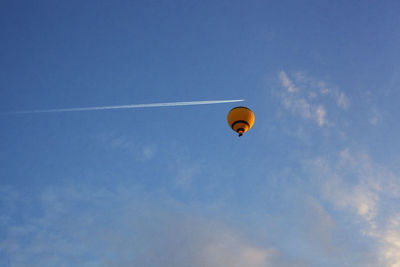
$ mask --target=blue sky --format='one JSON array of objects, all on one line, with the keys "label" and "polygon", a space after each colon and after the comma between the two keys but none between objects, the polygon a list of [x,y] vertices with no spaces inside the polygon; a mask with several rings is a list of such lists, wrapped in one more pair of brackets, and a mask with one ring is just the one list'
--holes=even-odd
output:
[{"label": "blue sky", "polygon": [[[5,1],[0,2],[0,127],[0,266],[254,266],[400,266],[400,148],[399,137],[400,59],[400,3],[396,1],[72,1]],[[139,109],[36,114],[4,114],[10,111],[243,98],[256,115],[255,126],[240,139],[226,124],[226,115],[235,104]]]}]

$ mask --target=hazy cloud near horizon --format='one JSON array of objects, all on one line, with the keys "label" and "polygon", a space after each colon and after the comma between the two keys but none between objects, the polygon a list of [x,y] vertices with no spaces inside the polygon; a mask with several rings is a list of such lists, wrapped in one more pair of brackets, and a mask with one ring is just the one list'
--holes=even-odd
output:
[{"label": "hazy cloud near horizon", "polygon": [[[82,266],[102,265],[109,266],[239,266],[259,267],[264,266],[296,266],[286,262],[275,248],[254,244],[241,233],[217,219],[204,218],[182,211],[183,203],[178,205],[166,197],[155,200],[138,192],[136,188],[95,189],[69,187],[49,187],[31,199],[27,198],[23,201],[16,197],[12,200],[15,208],[4,214],[2,220],[6,236],[0,243],[1,250],[8,254],[11,266],[66,266],[73,262]],[[10,223],[10,213],[16,212],[20,204],[37,206],[43,213],[30,216],[20,215],[26,218],[23,223],[5,227],[4,222]],[[3,200],[16,192],[11,188],[4,188]]]}]

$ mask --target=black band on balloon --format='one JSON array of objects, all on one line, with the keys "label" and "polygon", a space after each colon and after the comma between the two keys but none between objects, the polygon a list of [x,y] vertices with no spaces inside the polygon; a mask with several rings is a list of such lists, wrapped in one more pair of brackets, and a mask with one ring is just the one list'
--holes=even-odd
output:
[{"label": "black band on balloon", "polygon": [[250,126],[248,122],[243,120],[237,120],[239,121],[234,121],[236,122],[232,123],[231,127],[233,130],[234,126],[235,125],[238,123],[242,123],[246,124],[250,129]]}]

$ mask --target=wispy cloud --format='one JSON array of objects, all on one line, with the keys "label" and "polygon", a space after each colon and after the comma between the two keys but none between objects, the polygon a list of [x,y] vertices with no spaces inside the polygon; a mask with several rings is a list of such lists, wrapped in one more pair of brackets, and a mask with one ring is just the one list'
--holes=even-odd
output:
[{"label": "wispy cloud", "polygon": [[153,158],[155,154],[156,150],[155,145],[145,145],[142,149],[142,153],[143,157],[145,160],[149,160]]},{"label": "wispy cloud", "polygon": [[292,78],[284,71],[280,71],[279,75],[280,83],[284,90],[281,93],[282,102],[285,108],[293,113],[298,115],[305,119],[309,119],[315,121],[320,126],[333,125],[328,119],[327,108],[325,103],[335,103],[335,106],[341,109],[347,109],[349,106],[349,101],[346,95],[335,88],[330,87],[323,81],[312,78],[301,72],[293,74]]},{"label": "wispy cloud", "polygon": [[350,104],[349,105],[349,100],[346,95],[342,92],[340,92],[336,90],[335,89],[335,93],[334,93],[337,99],[337,102],[338,106],[342,108],[342,109],[346,109],[348,108]]},{"label": "wispy cloud", "polygon": [[183,166],[178,166],[177,171],[177,173],[175,181],[175,186],[180,188],[183,189],[188,189],[192,184],[196,176],[200,171],[200,167],[196,165],[187,165]]},{"label": "wispy cloud", "polygon": [[373,107],[370,112],[370,114],[369,123],[374,126],[378,125],[379,123],[382,119],[382,118],[376,107]]},{"label": "wispy cloud", "polygon": [[345,212],[349,212],[349,216],[354,216],[355,221],[360,227],[360,234],[375,240],[375,245],[379,254],[376,260],[383,266],[400,266],[400,209],[396,204],[400,199],[400,178],[392,172],[379,164],[375,163],[367,153],[352,153],[349,149],[345,149],[338,156],[337,161],[334,162],[327,159],[318,159],[312,162],[313,169],[315,172],[315,182],[320,185],[321,193],[322,198],[333,204],[337,209]]},{"label": "wispy cloud", "polygon": [[287,90],[289,93],[293,93],[299,90],[294,86],[293,82],[289,79],[288,75],[283,71],[280,71],[279,76],[280,79],[282,84]]},{"label": "wispy cloud", "polygon": [[333,240],[333,231],[335,227],[335,223],[333,219],[329,213],[325,209],[321,203],[315,198],[311,196],[308,196],[305,202],[305,209],[307,209],[307,215],[310,216],[305,216],[306,226],[306,230],[309,235],[310,239],[317,243],[318,248],[324,249],[328,254],[334,249]]},{"label": "wispy cloud", "polygon": [[111,132],[106,133],[96,134],[91,137],[97,142],[100,143],[101,147],[108,151],[122,151],[131,154],[132,157],[138,161],[147,161],[151,160],[156,156],[157,152],[157,146],[151,143],[139,142],[133,138],[125,135]]}]

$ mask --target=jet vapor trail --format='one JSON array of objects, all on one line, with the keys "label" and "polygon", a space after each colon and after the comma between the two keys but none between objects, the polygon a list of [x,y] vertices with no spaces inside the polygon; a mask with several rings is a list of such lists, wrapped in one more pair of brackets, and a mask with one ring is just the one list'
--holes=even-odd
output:
[{"label": "jet vapor trail", "polygon": [[122,109],[146,108],[155,107],[160,107],[183,106],[199,105],[214,104],[218,104],[227,103],[240,102],[245,100],[243,98],[238,100],[222,100],[200,101],[178,102],[157,103],[145,104],[119,105],[117,106],[108,106],[92,107],[70,108],[56,109],[38,110],[34,110],[18,111],[5,113],[8,114],[21,114],[44,113],[66,112],[89,111],[99,110]]}]

